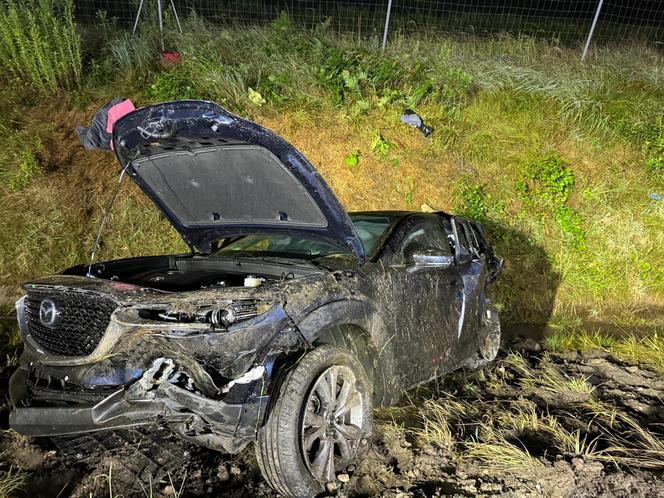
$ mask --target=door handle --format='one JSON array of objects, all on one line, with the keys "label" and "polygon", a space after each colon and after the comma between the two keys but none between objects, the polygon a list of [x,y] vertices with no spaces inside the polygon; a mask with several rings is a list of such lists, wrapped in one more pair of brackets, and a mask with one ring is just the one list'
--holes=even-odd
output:
[{"label": "door handle", "polygon": [[457,279],[453,279],[449,282],[449,286],[453,286],[452,287],[457,285],[458,281]]}]

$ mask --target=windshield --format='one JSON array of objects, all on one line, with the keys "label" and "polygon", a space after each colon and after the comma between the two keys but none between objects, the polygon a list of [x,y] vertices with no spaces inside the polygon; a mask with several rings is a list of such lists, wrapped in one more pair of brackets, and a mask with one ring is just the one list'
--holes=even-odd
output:
[{"label": "windshield", "polygon": [[[299,236],[254,234],[235,238],[227,239],[223,241],[220,248],[212,255],[221,257],[254,256],[258,257],[268,255],[288,257],[294,256],[305,259],[311,259],[343,253],[338,247],[323,242],[305,239]],[[393,221],[388,216],[368,215],[351,215],[350,216],[367,255],[371,255],[376,249],[381,238]]]},{"label": "windshield", "polygon": [[394,220],[390,217],[378,215],[362,215],[350,214],[349,216],[362,243],[366,256],[371,257],[376,249],[381,239]]},{"label": "windshield", "polygon": [[340,253],[340,249],[334,246],[321,242],[283,235],[271,235],[255,234],[241,237],[226,243],[212,255],[225,257],[244,256],[259,256],[270,255],[287,257],[292,256],[302,257],[306,259],[310,259],[331,254]]}]

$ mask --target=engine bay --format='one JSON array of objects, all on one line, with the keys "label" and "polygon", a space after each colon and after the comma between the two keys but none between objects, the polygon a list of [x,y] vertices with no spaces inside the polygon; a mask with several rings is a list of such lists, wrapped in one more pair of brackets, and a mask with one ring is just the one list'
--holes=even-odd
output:
[{"label": "engine bay", "polygon": [[293,279],[318,273],[320,270],[302,261],[302,266],[271,261],[266,261],[262,258],[238,259],[190,255],[180,256],[151,256],[126,259],[97,263],[89,267],[85,265],[79,265],[62,272],[67,275],[80,275],[111,280],[169,292],[183,292],[208,288],[229,287],[258,287],[272,282]]}]

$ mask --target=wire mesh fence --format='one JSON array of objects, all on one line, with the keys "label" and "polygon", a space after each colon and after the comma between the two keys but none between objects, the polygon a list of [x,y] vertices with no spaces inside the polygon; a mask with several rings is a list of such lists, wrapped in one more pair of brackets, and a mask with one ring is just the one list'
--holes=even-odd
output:
[{"label": "wire mesh fence", "polygon": [[[573,41],[586,38],[593,17],[599,5],[598,0],[523,0],[517,1],[475,0],[454,2],[430,0],[398,0],[394,6],[394,17],[398,27],[399,20],[406,25],[414,20],[420,25],[434,26],[449,32],[460,32],[478,35],[504,32]],[[615,1],[604,2],[595,35],[598,40],[620,40],[651,36],[651,40],[661,35],[663,1]],[[634,25],[651,29],[642,32],[634,31]]]},{"label": "wire mesh fence", "polygon": [[[389,12],[388,39],[398,33],[412,33],[424,30],[454,34],[483,36],[501,33],[556,39],[563,43],[576,43],[586,40],[595,14],[599,12],[593,36],[593,42],[645,41],[659,44],[664,43],[664,0],[454,0],[340,0],[336,1],[292,0],[144,0],[146,7],[143,11],[144,16],[160,1],[164,10],[174,7],[182,17],[193,12],[210,22],[221,24],[267,24],[286,11],[292,24],[307,29],[315,28],[322,23],[339,32],[356,34],[360,37],[383,37]],[[76,5],[77,18],[83,21],[92,21],[101,10],[122,25],[132,26],[141,0],[77,0]]]}]

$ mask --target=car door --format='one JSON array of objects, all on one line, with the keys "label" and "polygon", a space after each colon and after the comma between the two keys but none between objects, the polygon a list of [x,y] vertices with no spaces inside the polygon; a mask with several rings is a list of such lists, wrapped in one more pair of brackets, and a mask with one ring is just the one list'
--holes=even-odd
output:
[{"label": "car door", "polygon": [[459,346],[462,354],[469,355],[476,351],[477,344],[477,334],[482,325],[482,321],[484,310],[486,284],[488,276],[486,256],[483,250],[473,227],[469,221],[459,217],[452,217],[452,227],[455,243],[455,255],[460,284],[458,297],[461,303],[460,316],[457,331]]},{"label": "car door", "polygon": [[[459,281],[453,254],[440,218],[434,215],[423,219],[417,220],[408,226],[397,246],[387,276],[393,295],[392,322],[395,328],[395,353],[402,367],[400,373],[402,386],[406,388],[436,377],[446,371],[458,350],[456,331],[458,325],[460,308],[454,305]],[[448,265],[436,265],[416,264],[415,260],[422,260],[423,255],[433,261],[437,258],[447,259]]]}]

